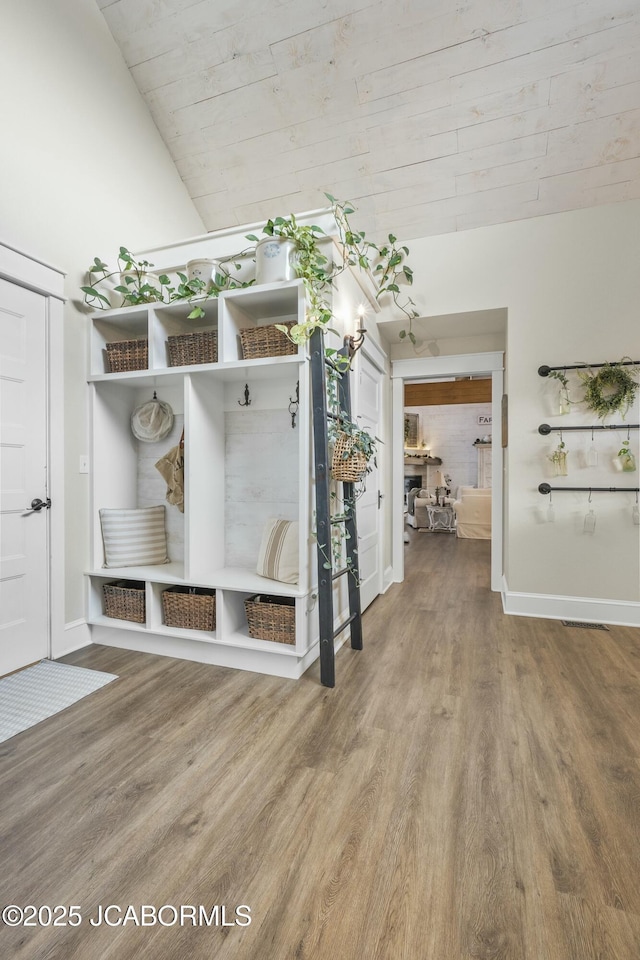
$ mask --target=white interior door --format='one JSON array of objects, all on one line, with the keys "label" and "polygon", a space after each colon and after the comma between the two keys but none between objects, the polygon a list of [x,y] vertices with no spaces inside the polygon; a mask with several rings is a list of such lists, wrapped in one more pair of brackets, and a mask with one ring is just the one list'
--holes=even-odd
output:
[{"label": "white interior door", "polygon": [[0,279],[0,676],[49,655],[48,592],[48,508],[30,511],[32,500],[47,501],[47,395],[46,372],[46,299],[38,294]]},{"label": "white interior door", "polygon": [[[357,502],[358,554],[361,583],[360,593],[362,611],[381,593],[382,572],[380,551],[381,547],[381,512],[379,475],[377,467],[373,466],[372,472],[367,475],[365,492]],[[383,374],[362,350],[358,358],[357,415],[358,426],[367,429],[371,435],[379,437],[381,433],[382,413],[381,407]]]}]

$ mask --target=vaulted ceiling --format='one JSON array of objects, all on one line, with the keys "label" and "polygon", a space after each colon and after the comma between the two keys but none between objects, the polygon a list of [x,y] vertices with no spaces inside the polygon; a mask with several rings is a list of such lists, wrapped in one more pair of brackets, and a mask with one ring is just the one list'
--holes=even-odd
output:
[{"label": "vaulted ceiling", "polygon": [[640,197],[640,0],[228,0],[96,0],[208,230],[326,206],[324,191],[356,203],[355,225],[379,241],[391,231],[403,240],[632,198]]}]

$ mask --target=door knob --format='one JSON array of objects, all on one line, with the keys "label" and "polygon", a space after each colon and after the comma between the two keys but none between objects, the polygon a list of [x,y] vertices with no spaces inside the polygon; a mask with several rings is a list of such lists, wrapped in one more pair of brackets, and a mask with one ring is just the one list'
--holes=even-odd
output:
[{"label": "door knob", "polygon": [[31,501],[30,508],[26,510],[24,515],[34,512],[39,512],[43,509],[49,509],[51,505],[51,499],[47,498],[44,502],[41,498],[36,498]]}]

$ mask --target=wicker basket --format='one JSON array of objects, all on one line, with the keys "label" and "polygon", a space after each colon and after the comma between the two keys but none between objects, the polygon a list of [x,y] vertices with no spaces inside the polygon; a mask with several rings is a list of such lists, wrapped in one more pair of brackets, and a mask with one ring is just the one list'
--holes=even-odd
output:
[{"label": "wicker basket", "polygon": [[142,581],[121,580],[103,584],[105,615],[108,617],[140,623],[145,623],[145,585]]},{"label": "wicker basket", "polygon": [[169,366],[177,366],[210,363],[215,363],[218,359],[217,333],[213,331],[202,331],[170,336],[167,338],[169,359]]},{"label": "wicker basket", "polygon": [[262,595],[255,595],[245,599],[245,605],[250,637],[263,640],[288,644],[295,644],[295,599],[288,597],[278,597]]},{"label": "wicker basket", "polygon": [[[266,325],[257,327],[242,329],[240,333],[242,352],[242,359],[255,359],[298,354],[298,346],[294,343],[280,330],[274,325]],[[289,328],[293,326],[293,322],[288,322],[283,325]]]},{"label": "wicker basket", "polygon": [[[362,453],[350,454],[352,443],[351,437],[345,433],[339,433],[334,444],[331,470],[333,479],[345,482],[357,482],[365,475],[367,468],[367,459]],[[345,453],[349,454],[345,458]]]},{"label": "wicker basket", "polygon": [[182,586],[174,586],[162,592],[162,602],[165,624],[174,628],[196,630],[211,631],[215,630],[216,618],[216,597],[215,590]]},{"label": "wicker basket", "polygon": [[138,339],[106,343],[106,353],[108,372],[120,372],[144,369],[148,369],[148,339]]}]

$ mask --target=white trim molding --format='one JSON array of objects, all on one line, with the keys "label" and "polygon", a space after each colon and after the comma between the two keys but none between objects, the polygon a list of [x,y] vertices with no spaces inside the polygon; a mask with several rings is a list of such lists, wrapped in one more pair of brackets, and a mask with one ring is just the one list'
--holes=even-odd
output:
[{"label": "white trim molding", "polygon": [[66,275],[63,271],[0,240],[0,276],[8,281],[31,289],[44,296],[54,297],[64,302],[64,279]]},{"label": "white trim molding", "polygon": [[88,646],[92,643],[91,635],[91,631],[86,619],[82,618],[65,624],[62,642],[58,644],[58,648],[55,650],[54,659],[58,659],[70,653]]},{"label": "white trim molding", "polygon": [[508,615],[559,620],[569,620],[590,623],[599,623],[623,626],[640,627],[640,603],[630,601],[534,594],[511,591],[503,580],[502,598],[503,612]]}]

